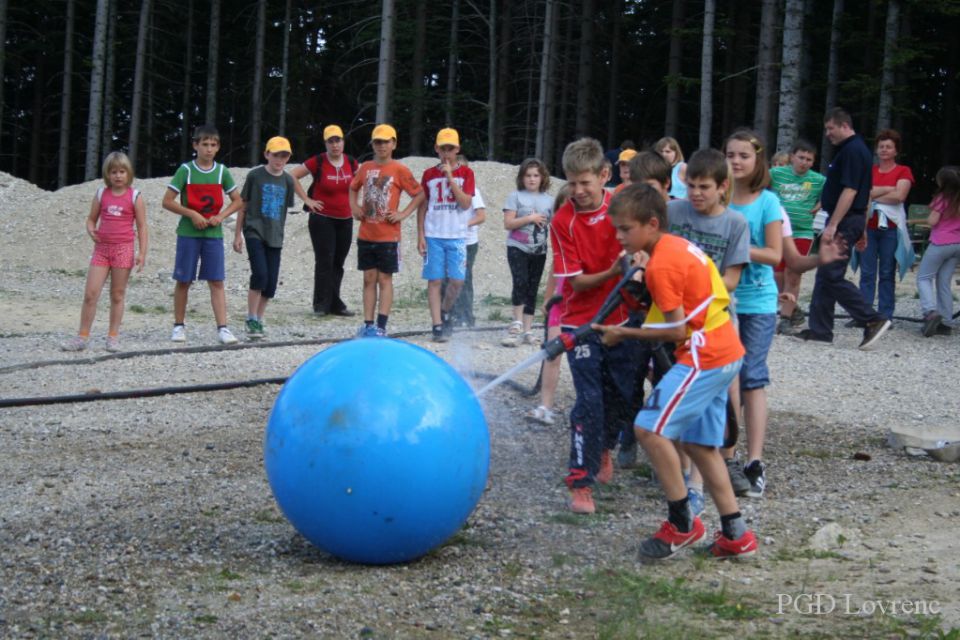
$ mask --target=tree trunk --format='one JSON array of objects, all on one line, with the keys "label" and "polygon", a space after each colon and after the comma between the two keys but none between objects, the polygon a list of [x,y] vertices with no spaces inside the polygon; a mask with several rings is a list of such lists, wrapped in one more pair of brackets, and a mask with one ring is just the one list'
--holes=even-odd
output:
[{"label": "tree trunk", "polygon": [[28,156],[28,170],[27,177],[28,181],[34,184],[40,184],[41,154],[44,136],[47,130],[44,115],[45,107],[45,93],[42,89],[47,82],[46,56],[38,56],[36,61],[35,74],[35,83],[33,89],[32,122]]},{"label": "tree trunk", "polygon": [[390,120],[390,102],[393,98],[390,94],[390,78],[393,74],[394,63],[392,54],[393,48],[395,10],[394,0],[382,0],[381,22],[380,51],[378,70],[376,116],[376,122],[381,123]]},{"label": "tree trunk", "polygon": [[181,152],[179,158],[184,159],[189,158],[190,148],[190,133],[192,105],[191,96],[191,81],[193,61],[194,4],[194,0],[188,0],[186,20],[186,37],[181,108],[182,125],[181,134]]},{"label": "tree trunk", "polygon": [[136,52],[132,102],[130,119],[129,146],[128,154],[132,165],[136,172],[139,149],[139,140],[143,95],[143,91],[146,69],[146,49],[148,40],[147,33],[151,8],[151,0],[142,0],[139,21]]},{"label": "tree trunk", "polygon": [[547,135],[547,125],[549,105],[552,97],[549,90],[551,70],[551,60],[553,40],[554,16],[556,9],[556,0],[546,0],[543,24],[543,32],[540,68],[538,107],[535,150],[534,155],[539,158],[544,158],[545,144],[545,139]]},{"label": "tree trunk", "polygon": [[956,114],[958,106],[958,93],[960,93],[960,41],[956,38],[950,38],[947,58],[945,62],[946,68],[943,108],[941,113],[942,133],[940,140],[940,164],[946,164],[950,162],[955,143],[954,139],[956,134],[956,119],[945,114]]},{"label": "tree trunk", "polygon": [[[832,16],[828,62],[826,95],[824,112],[837,106],[838,80],[838,66],[839,46],[841,34],[839,28],[844,6],[844,0],[834,0]],[[820,172],[825,173],[833,154],[833,148],[829,141],[823,136],[821,147],[820,166]]]},{"label": "tree trunk", "polygon": [[66,9],[65,41],[63,82],[61,102],[60,123],[60,135],[58,151],[58,172],[57,185],[59,189],[68,184],[69,149],[71,118],[70,120],[71,108],[73,69],[73,33],[75,21],[75,0],[67,0]]},{"label": "tree trunk", "polygon": [[556,97],[558,90],[557,74],[558,64],[558,50],[561,8],[560,4],[553,0],[552,25],[551,30],[554,36],[551,40],[551,44],[548,55],[549,63],[547,93],[550,97],[547,101],[547,106],[542,156],[538,156],[549,166],[555,153],[557,135],[556,128],[556,118],[557,102]]},{"label": "tree trunk", "polygon": [[[421,139],[423,135],[424,93],[424,63],[426,51],[426,28],[427,2],[415,2],[415,27],[412,64],[412,93],[410,131],[410,154],[416,156],[422,154]],[[491,43],[491,51],[495,51],[495,45]],[[495,58],[495,52],[490,55]]]},{"label": "tree trunk", "polygon": [[510,56],[513,30],[512,19],[513,7],[515,3],[509,0],[502,5],[503,10],[500,15],[500,34],[498,50],[496,104],[495,111],[495,127],[494,144],[491,153],[496,154],[504,147],[504,124],[507,120],[507,103],[509,96],[509,84],[512,69]]},{"label": "tree trunk", "polygon": [[453,126],[454,120],[454,96],[456,91],[457,81],[458,46],[458,37],[460,14],[460,0],[452,0],[452,6],[450,28],[450,34],[447,64],[447,79],[444,113],[446,125]]},{"label": "tree trunk", "polygon": [[282,47],[282,73],[280,95],[279,124],[278,127],[279,135],[286,135],[287,101],[287,97],[289,86],[289,51],[290,33],[292,26],[291,20],[292,6],[292,0],[286,0],[283,26],[284,26],[283,42]]},{"label": "tree trunk", "polygon": [[593,40],[594,18],[594,0],[582,0],[582,15],[580,23],[581,31],[579,53],[579,64],[577,80],[577,93],[575,135],[579,136],[590,135],[590,102],[592,78],[592,70],[594,62]]},{"label": "tree trunk", "polygon": [[108,12],[107,53],[106,62],[103,117],[103,127],[101,139],[101,148],[106,152],[113,150],[114,138],[115,73],[116,63],[116,25],[117,21],[116,0],[108,0]]},{"label": "tree trunk", "polygon": [[900,0],[889,0],[884,41],[884,52],[880,93],[878,104],[877,126],[878,130],[890,127],[893,102],[895,63],[897,44],[900,28]]},{"label": "tree trunk", "polygon": [[711,128],[712,124],[712,93],[713,67],[714,29],[716,9],[716,0],[705,0],[704,7],[703,40],[702,46],[700,112],[699,148],[709,148],[712,135]]},{"label": "tree trunk", "polygon": [[[575,61],[569,47],[564,47],[563,63],[561,67],[562,79],[559,117],[557,123],[556,132],[558,143],[556,151],[555,165],[562,171],[562,155],[565,148],[565,143],[571,139],[569,134],[570,124],[569,110],[571,105],[571,95],[574,90],[576,68]],[[569,12],[565,21],[565,34],[562,41],[568,43],[573,42],[575,29],[578,21],[576,8],[572,5],[567,5]]]},{"label": "tree trunk", "polygon": [[757,84],[756,88],[753,127],[765,142],[770,139],[770,133],[772,122],[775,81],[775,52],[777,37],[777,0],[763,0],[761,23],[757,62]]},{"label": "tree trunk", "polygon": [[611,47],[610,76],[608,100],[607,127],[607,148],[614,148],[622,138],[618,129],[618,112],[620,88],[620,59],[622,54],[621,33],[622,17],[624,13],[624,0],[616,0],[613,3],[611,19],[613,24]]},{"label": "tree trunk", "polygon": [[[488,160],[493,160],[495,156],[496,128],[497,111],[496,107],[497,101],[498,56],[497,27],[497,0],[491,0],[488,27],[489,48],[488,57],[489,61],[488,78],[487,123],[487,151],[486,156]],[[417,8],[425,6],[424,2],[419,2]]]},{"label": "tree trunk", "polygon": [[0,146],[2,146],[3,122],[4,102],[3,79],[4,77],[6,32],[8,0],[0,0]]},{"label": "tree trunk", "polygon": [[220,0],[210,0],[211,10],[208,49],[208,57],[205,116],[205,124],[216,124],[217,116],[218,67],[219,57],[220,31]]},{"label": "tree trunk", "polygon": [[100,167],[100,144],[102,117],[103,87],[105,60],[105,53],[107,0],[97,0],[93,46],[86,145],[84,180],[91,180],[97,177]]},{"label": "tree trunk", "polygon": [[671,18],[670,44],[668,58],[667,87],[664,132],[666,136],[677,138],[679,116],[680,80],[682,72],[682,31],[684,24],[684,0],[673,0]]},{"label": "tree trunk", "polygon": [[262,92],[264,73],[264,59],[266,16],[266,0],[258,0],[258,10],[256,28],[255,53],[251,102],[251,125],[249,149],[249,158],[250,166],[258,165],[262,156],[260,151],[262,122]]},{"label": "tree trunk", "polygon": [[801,89],[800,84],[800,72],[803,38],[804,0],[787,0],[784,16],[783,44],[777,138],[776,147],[777,151],[787,150],[797,138],[799,113],[798,104]]},{"label": "tree trunk", "polygon": [[[145,123],[147,132],[155,131],[155,104],[156,76],[148,71],[146,75],[146,114]],[[153,173],[153,164],[154,136],[147,135],[143,146],[143,152],[139,155],[146,158],[140,162],[144,177],[151,177]],[[153,29],[153,21],[151,17],[147,35],[148,45],[146,57],[148,64],[154,54]]]}]

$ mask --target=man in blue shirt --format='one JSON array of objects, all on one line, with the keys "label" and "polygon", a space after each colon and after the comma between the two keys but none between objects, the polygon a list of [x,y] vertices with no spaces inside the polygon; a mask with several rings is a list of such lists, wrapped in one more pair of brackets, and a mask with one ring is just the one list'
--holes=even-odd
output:
[{"label": "man in blue shirt", "polygon": [[[871,186],[872,155],[863,138],[854,131],[850,114],[842,108],[834,108],[827,113],[824,120],[825,134],[837,151],[826,173],[826,178],[821,197],[822,206],[829,216],[820,241],[829,243],[837,236],[842,236],[851,248],[861,239],[864,230]],[[797,335],[804,340],[832,342],[835,305],[839,303],[854,320],[865,325],[863,340],[859,346],[861,350],[871,350],[892,324],[865,302],[857,287],[845,278],[849,258],[821,265],[817,270],[807,329]]]}]

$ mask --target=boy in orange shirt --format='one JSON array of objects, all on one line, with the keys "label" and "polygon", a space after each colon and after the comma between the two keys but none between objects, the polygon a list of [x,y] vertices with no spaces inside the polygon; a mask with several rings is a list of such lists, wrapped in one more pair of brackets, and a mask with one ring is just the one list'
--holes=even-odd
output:
[{"label": "boy in orange shirt", "polygon": [[[401,235],[401,222],[415,212],[425,197],[420,185],[406,166],[391,158],[397,144],[396,130],[387,123],[375,126],[371,138],[375,158],[361,165],[350,185],[350,207],[354,218],[360,221],[357,244],[358,248],[358,267],[363,273],[363,298],[364,324],[358,332],[358,337],[384,337],[393,298],[393,274],[399,271],[399,243]],[[398,211],[401,192],[405,192],[413,199],[402,211]]]},{"label": "boy in orange shirt", "polygon": [[668,517],[657,533],[641,543],[639,551],[641,560],[665,559],[705,538],[704,525],[691,511],[675,441],[679,442],[698,468],[720,514],[722,530],[716,534],[709,551],[718,558],[753,556],[757,549],[756,539],[742,518],[719,448],[723,442],[726,419],[727,389],[739,370],[745,353],[726,309],[730,299],[717,268],[706,254],[688,240],[662,232],[667,226],[666,206],[660,192],[646,184],[634,184],[612,199],[608,212],[617,230],[617,239],[627,252],[646,251],[650,256],[643,276],[653,302],[643,328],[596,325],[605,345],[614,345],[627,338],[677,342],[676,362],[656,386],[635,420],[635,436],[650,458],[668,500]]}]

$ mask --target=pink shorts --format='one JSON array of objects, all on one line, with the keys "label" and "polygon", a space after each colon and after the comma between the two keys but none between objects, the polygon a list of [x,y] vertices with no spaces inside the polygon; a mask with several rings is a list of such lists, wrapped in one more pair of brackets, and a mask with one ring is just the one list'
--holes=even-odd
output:
[{"label": "pink shorts", "polygon": [[111,268],[132,269],[134,265],[134,242],[127,243],[95,243],[93,254],[91,258],[90,266],[102,266]]},{"label": "pink shorts", "polygon": [[[794,237],[793,240],[798,252],[802,256],[808,256],[813,244],[813,239],[809,238],[798,238]],[[783,272],[786,266],[785,259],[783,259],[775,268],[775,272]]]}]

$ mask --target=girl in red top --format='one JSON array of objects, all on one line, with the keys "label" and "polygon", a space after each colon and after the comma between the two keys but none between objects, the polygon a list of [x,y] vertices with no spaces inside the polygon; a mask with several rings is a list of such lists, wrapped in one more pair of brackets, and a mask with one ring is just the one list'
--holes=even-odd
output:
[{"label": "girl in red top", "polygon": [[[148,245],[145,204],[139,192],[131,188],[134,177],[132,165],[128,157],[123,152],[111,152],[104,161],[102,170],[105,187],[100,187],[93,199],[86,223],[86,231],[95,244],[86,283],[78,335],[61,346],[64,351],[81,351],[87,347],[99,297],[108,276],[111,280],[111,305],[109,327],[106,345],[107,351],[119,351],[119,331],[124,309],[125,293],[131,270],[135,264],[141,272],[145,263]],[[139,248],[139,252],[134,252],[134,224]]]},{"label": "girl in red top", "polygon": [[312,157],[290,171],[296,180],[312,173],[314,179],[308,195],[319,203],[320,211],[312,211],[307,221],[315,258],[313,304],[313,310],[316,315],[323,316],[329,314],[348,317],[355,314],[347,308],[340,294],[345,262],[352,242],[352,219],[349,197],[349,187],[357,170],[357,163],[355,159],[344,153],[344,139],[342,129],[337,125],[329,125],[323,130],[326,152]]}]

